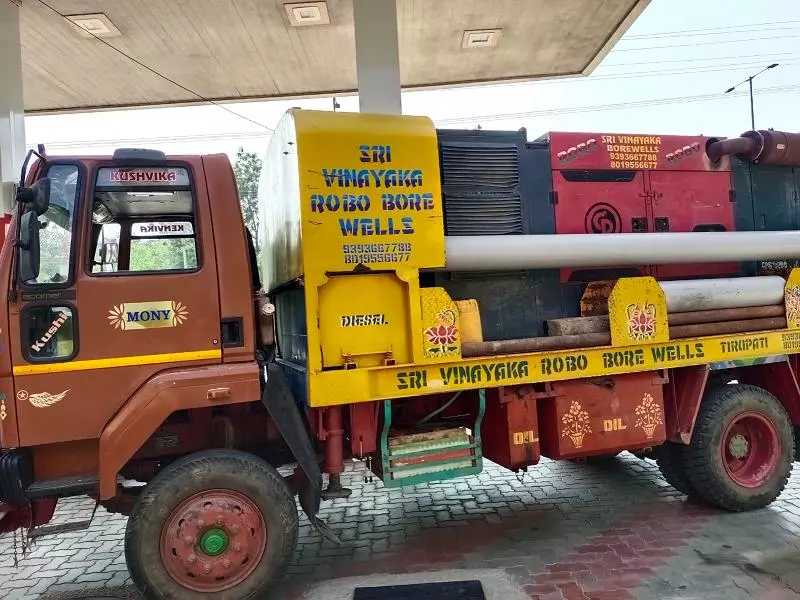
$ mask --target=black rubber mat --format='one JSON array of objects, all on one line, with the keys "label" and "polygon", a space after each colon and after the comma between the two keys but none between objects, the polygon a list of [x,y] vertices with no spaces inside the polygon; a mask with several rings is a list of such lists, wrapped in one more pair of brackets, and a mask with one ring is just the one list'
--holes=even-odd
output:
[{"label": "black rubber mat", "polygon": [[359,587],[354,590],[353,600],[486,600],[480,581],[475,580],[471,581],[442,582],[376,587]]}]

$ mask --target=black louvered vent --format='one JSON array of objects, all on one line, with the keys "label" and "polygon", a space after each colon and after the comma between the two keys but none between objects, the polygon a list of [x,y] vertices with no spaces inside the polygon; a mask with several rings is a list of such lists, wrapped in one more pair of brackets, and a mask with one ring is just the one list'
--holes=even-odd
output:
[{"label": "black louvered vent", "polygon": [[466,143],[443,140],[440,144],[446,234],[455,236],[476,235],[503,235],[523,233],[521,201],[519,185],[519,153],[517,144]]}]

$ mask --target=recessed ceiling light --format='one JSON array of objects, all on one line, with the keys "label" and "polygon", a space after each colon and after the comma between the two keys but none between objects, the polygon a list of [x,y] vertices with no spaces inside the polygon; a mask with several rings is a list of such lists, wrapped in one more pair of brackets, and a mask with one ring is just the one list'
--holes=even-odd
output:
[{"label": "recessed ceiling light", "polygon": [[104,13],[96,13],[94,14],[72,15],[65,16],[75,25],[78,32],[85,37],[116,37],[121,35],[120,31],[110,20]]},{"label": "recessed ceiling light", "polygon": [[482,30],[470,30],[464,31],[462,42],[462,48],[469,49],[495,47],[500,36],[501,30],[499,29],[486,29]]},{"label": "recessed ceiling light", "polygon": [[322,25],[331,23],[327,4],[324,0],[319,2],[301,2],[284,4],[291,25],[295,26]]}]

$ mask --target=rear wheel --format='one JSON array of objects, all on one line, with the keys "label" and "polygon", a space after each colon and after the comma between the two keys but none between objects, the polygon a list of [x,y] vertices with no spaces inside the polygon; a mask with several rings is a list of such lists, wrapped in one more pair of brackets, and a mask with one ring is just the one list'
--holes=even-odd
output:
[{"label": "rear wheel", "polygon": [[665,481],[678,491],[690,497],[697,495],[686,474],[683,454],[684,446],[673,442],[666,442],[657,449],[656,463]]},{"label": "rear wheel", "polygon": [[186,457],[170,465],[148,484],[136,502],[127,526],[125,544],[126,558],[134,583],[148,599],[225,600],[242,600],[263,597],[271,585],[282,576],[293,555],[298,536],[298,517],[295,501],[283,479],[274,468],[255,456],[239,451],[203,451]]},{"label": "rear wheel", "polygon": [[794,460],[796,462],[800,461],[800,427],[795,426],[794,429],[795,451],[795,455]]},{"label": "rear wheel", "polygon": [[749,385],[725,385],[710,390],[702,402],[690,445],[683,450],[686,477],[700,497],[711,504],[731,511],[745,511],[765,507],[777,498],[785,487],[792,470],[794,455],[794,432],[788,413],[781,403],[764,389]]}]

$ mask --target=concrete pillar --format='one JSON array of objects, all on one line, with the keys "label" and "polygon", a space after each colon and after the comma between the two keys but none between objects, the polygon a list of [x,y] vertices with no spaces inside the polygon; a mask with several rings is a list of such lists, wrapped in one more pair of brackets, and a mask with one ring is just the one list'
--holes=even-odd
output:
[{"label": "concrete pillar", "polygon": [[25,141],[22,67],[20,33],[20,8],[16,3],[9,0],[0,0],[0,213],[10,213],[14,205],[15,184],[19,181],[20,171],[26,150]]},{"label": "concrete pillar", "polygon": [[357,74],[360,112],[399,114],[402,112],[396,0],[353,0]]}]

